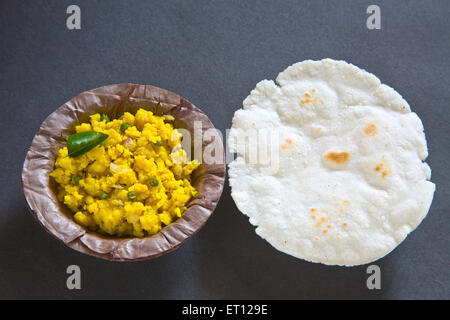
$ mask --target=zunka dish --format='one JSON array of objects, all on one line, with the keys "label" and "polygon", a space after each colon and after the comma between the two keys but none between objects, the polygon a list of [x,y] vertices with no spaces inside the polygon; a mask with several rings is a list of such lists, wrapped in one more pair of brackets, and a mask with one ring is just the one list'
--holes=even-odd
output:
[{"label": "zunka dish", "polygon": [[[45,230],[69,247],[82,253],[111,261],[138,261],[156,258],[181,247],[188,239],[202,228],[214,211],[222,193],[225,177],[225,156],[221,137],[206,139],[195,134],[200,126],[200,132],[212,132],[216,129],[206,114],[186,99],[175,93],[150,85],[123,83],[104,86],[80,93],[60,106],[45,119],[36,133],[25,158],[21,177],[24,197],[30,213]],[[55,163],[58,158],[63,162],[76,163],[83,158],[93,157],[105,147],[104,157],[111,162],[93,161],[82,170],[75,166],[68,169],[59,172],[59,179],[72,187],[77,186],[83,199],[75,212],[64,203],[65,197],[58,188],[59,184],[50,176],[55,169]],[[95,220],[98,226],[85,227],[81,224],[88,212],[91,217],[95,215],[82,207],[89,206],[85,201],[91,198],[97,203],[109,204],[111,200],[117,200],[116,215]],[[96,181],[103,176],[123,175],[122,179],[130,179],[128,168],[135,172],[136,183],[121,183],[111,184],[111,189],[107,188],[107,179],[100,184],[99,191],[89,196],[81,185],[89,175]],[[174,133],[183,135],[183,148],[191,153],[199,163],[181,164],[177,167],[176,157],[184,158],[184,151],[170,149],[174,143],[167,139]],[[99,228],[106,227],[104,220],[111,224],[113,233],[119,230],[119,226],[131,234],[135,232],[139,236],[125,236],[111,235]],[[179,206],[181,218],[177,213],[176,206],[171,206],[178,197],[187,198],[191,189],[189,202]],[[148,199],[161,200],[157,196],[168,197],[157,210]],[[214,150],[217,160],[203,162],[203,155],[208,154],[209,150]],[[157,174],[147,171],[146,166],[150,161],[156,164]],[[153,218],[144,230],[141,216]],[[146,192],[139,193],[139,183],[147,187],[149,196],[145,199]],[[67,146],[67,157],[60,157],[59,150]],[[80,223],[74,220],[76,212],[83,212],[79,217]],[[138,207],[134,212],[125,212],[125,204],[132,210]],[[165,180],[164,175],[171,177],[171,172],[176,180]],[[164,220],[170,217],[171,223],[166,226]],[[155,128],[151,130],[146,129],[150,123]],[[195,153],[201,146],[201,155]],[[145,160],[136,160],[145,154]],[[137,169],[140,161],[144,168]],[[122,163],[117,162],[118,158],[124,158]],[[126,190],[126,198],[120,190]],[[188,181],[195,191],[184,181]],[[130,225],[125,227],[123,221]],[[89,217],[85,223],[89,224]]]},{"label": "zunka dish", "polygon": [[186,209],[186,205],[197,192],[191,184],[190,175],[200,164],[196,161],[186,161],[186,151],[181,148],[182,134],[171,123],[173,116],[157,116],[143,109],[139,109],[135,115],[125,112],[122,119],[109,120],[106,115],[97,113],[90,117],[90,122],[76,126],[76,133],[68,137],[67,146],[60,149],[55,164],[55,169],[50,175],[58,184],[57,196],[74,214],[74,220],[81,225],[99,233],[122,237],[129,236],[141,237],[154,234],[180,217]]}]

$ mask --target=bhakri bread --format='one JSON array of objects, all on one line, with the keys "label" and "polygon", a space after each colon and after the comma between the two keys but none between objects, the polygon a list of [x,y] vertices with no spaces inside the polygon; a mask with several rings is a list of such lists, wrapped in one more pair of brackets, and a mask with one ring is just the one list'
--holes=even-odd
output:
[{"label": "bhakri bread", "polygon": [[[427,214],[433,198],[435,186],[430,180],[431,170],[424,161],[428,154],[422,122],[398,92],[381,82],[377,77],[347,62],[327,59],[319,61],[309,60],[294,64],[279,74],[276,81],[262,80],[243,102],[243,109],[236,111],[228,138],[230,151],[237,153],[237,158],[229,164],[229,178],[233,198],[240,210],[249,217],[258,234],[278,250],[302,259],[323,264],[351,266],[369,263],[386,255],[405,239],[408,234],[418,226]],[[253,133],[260,134],[268,130],[270,139],[251,139]],[[259,151],[258,160],[249,156],[253,147]],[[269,148],[273,154],[266,155]]]}]

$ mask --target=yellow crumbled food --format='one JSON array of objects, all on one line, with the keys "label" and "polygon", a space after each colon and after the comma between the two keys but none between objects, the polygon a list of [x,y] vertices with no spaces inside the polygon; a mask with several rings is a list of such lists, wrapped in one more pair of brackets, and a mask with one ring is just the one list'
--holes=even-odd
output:
[{"label": "yellow crumbled food", "polygon": [[[197,192],[190,182],[191,173],[200,165],[197,161],[187,161],[186,153],[181,147],[182,136],[169,121],[173,118],[157,115],[140,108],[135,115],[126,112],[122,118],[110,121],[102,118],[100,114],[95,114],[90,117],[90,123],[82,123],[76,127],[76,132],[93,131],[102,132],[110,136],[100,145],[83,155],[75,158],[69,157],[67,147],[60,148],[55,165],[55,169],[50,175],[58,184],[58,199],[66,204],[74,213],[74,221],[92,230],[109,235],[124,237],[129,236],[143,237],[154,234],[180,217],[186,209],[186,205]],[[124,130],[120,130],[123,123],[129,126]]]}]

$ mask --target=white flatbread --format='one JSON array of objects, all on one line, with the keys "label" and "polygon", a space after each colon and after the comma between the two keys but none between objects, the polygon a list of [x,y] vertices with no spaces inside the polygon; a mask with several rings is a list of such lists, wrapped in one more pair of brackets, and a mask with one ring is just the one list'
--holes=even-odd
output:
[{"label": "white flatbread", "polygon": [[[422,122],[396,90],[381,83],[377,77],[346,62],[326,59],[319,61],[304,61],[290,66],[277,77],[277,84],[268,80],[262,80],[243,102],[243,109],[236,111],[228,139],[230,151],[238,153],[237,157],[229,166],[229,178],[233,198],[240,210],[250,218],[250,222],[257,227],[255,232],[280,251],[305,260],[332,265],[354,266],[371,262],[386,255],[405,239],[408,234],[417,227],[426,215],[432,202],[435,186],[430,180],[431,170],[424,161],[428,154]],[[271,147],[276,151],[270,158],[264,151],[256,163],[249,155],[252,149],[265,150]],[[249,132],[259,132],[269,130],[271,139],[248,140]]]}]

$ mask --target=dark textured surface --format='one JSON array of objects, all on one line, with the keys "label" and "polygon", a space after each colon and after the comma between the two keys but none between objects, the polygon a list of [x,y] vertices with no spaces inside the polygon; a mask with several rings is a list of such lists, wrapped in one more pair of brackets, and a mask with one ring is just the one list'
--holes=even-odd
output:
[{"label": "dark textured surface", "polygon": [[[0,298],[145,298],[149,299],[210,298],[450,298],[450,192],[449,188],[450,66],[450,1],[375,1],[381,8],[382,30],[368,30],[365,25],[367,8],[372,1],[151,1],[11,1],[0,0],[0,98],[2,102],[1,135],[2,165],[0,203]],[[28,212],[21,193],[20,174],[27,150],[42,121],[61,104],[81,92],[107,84],[129,82],[155,85],[180,94],[205,112],[217,128],[224,130],[230,126],[233,114],[257,82],[265,78],[273,79],[290,64],[306,59],[318,59],[327,57],[346,60],[377,75],[384,82],[399,91],[423,120],[430,153],[429,160],[437,190],[428,218],[394,252],[377,262],[382,272],[382,290],[369,291],[366,287],[366,266],[350,268],[330,267],[305,262],[278,252],[255,234],[246,217],[239,213],[231,198],[228,184],[214,214],[201,231],[179,249],[157,259],[139,263],[113,263],[86,256],[69,249],[46,233]],[[65,25],[67,5],[77,3],[82,9],[82,31],[68,31]],[[66,267],[72,264],[79,265],[82,271],[82,288],[79,292],[66,290]]]}]

